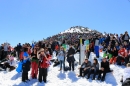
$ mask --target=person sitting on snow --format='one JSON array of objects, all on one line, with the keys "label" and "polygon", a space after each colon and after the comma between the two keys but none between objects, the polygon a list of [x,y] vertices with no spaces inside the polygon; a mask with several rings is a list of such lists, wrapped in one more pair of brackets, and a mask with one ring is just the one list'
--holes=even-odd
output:
[{"label": "person sitting on snow", "polygon": [[[110,71],[109,62],[108,63],[107,58],[103,58],[102,62],[101,63],[101,69],[99,69],[98,81],[99,80],[104,81],[105,79],[106,73]],[[103,73],[103,76],[101,78],[101,74]]]},{"label": "person sitting on snow", "polygon": [[91,74],[94,73],[92,80],[95,80],[95,77],[99,70],[99,64],[97,59],[94,59],[93,63],[90,70],[88,74],[88,78],[86,79],[89,79]]},{"label": "person sitting on snow", "polygon": [[87,73],[88,75],[88,73],[90,70],[91,66],[91,62],[89,61],[87,60],[89,59],[85,59],[85,61],[84,61],[79,69],[80,71],[79,72],[79,76],[77,77],[84,77]]},{"label": "person sitting on snow", "polygon": [[127,50],[125,48],[124,49],[122,45],[120,45],[120,50],[118,51],[117,64],[117,65],[121,65],[122,64],[122,60],[126,61],[125,62],[126,65],[128,61],[127,62],[128,58],[127,57],[128,53],[127,55]]},{"label": "person sitting on snow", "polygon": [[122,86],[130,86],[130,63],[128,63],[127,66],[128,67],[124,69],[123,76],[121,80],[122,83],[123,81]]},{"label": "person sitting on snow", "polygon": [[8,55],[3,63],[1,63],[1,67],[5,70],[8,69],[8,71],[11,71],[15,69],[16,67],[16,61],[14,59],[13,55]]}]

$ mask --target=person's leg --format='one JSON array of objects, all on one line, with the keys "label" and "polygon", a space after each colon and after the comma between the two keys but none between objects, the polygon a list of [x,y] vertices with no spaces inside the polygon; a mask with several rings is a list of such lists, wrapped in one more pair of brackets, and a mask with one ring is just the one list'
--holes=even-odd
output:
[{"label": "person's leg", "polygon": [[71,72],[71,67],[72,63],[70,60],[69,64],[69,68]]},{"label": "person's leg", "polygon": [[39,68],[39,77],[38,78],[39,82],[42,82],[43,73],[43,69],[41,68]]},{"label": "person's leg", "polygon": [[82,71],[83,73],[84,68],[80,68],[79,71],[79,76],[82,76]]},{"label": "person's leg", "polygon": [[123,57],[118,56],[117,59],[117,65],[121,65],[121,58]]},{"label": "person's leg", "polygon": [[100,69],[99,71],[98,80],[102,79],[101,78],[102,71]]},{"label": "person's leg", "polygon": [[86,69],[84,72],[84,77],[89,73],[90,69]]},{"label": "person's leg", "polygon": [[62,65],[63,63],[60,59],[60,70],[62,70]]},{"label": "person's leg", "polygon": [[125,57],[125,66],[129,61],[129,57]]},{"label": "person's leg", "polygon": [[115,56],[113,62],[115,64],[117,59]]},{"label": "person's leg", "polygon": [[74,72],[74,62],[72,62],[72,69]]},{"label": "person's leg", "polygon": [[89,79],[92,72],[92,69],[90,69],[88,73],[88,75],[87,79]]},{"label": "person's leg", "polygon": [[106,73],[106,71],[103,71],[102,81],[106,80],[105,79]]},{"label": "person's leg", "polygon": [[46,84],[47,78],[47,68],[44,68],[43,71],[44,71],[43,74],[43,80]]},{"label": "person's leg", "polygon": [[62,70],[65,70],[65,61],[63,61],[63,67],[64,69]]},{"label": "person's leg", "polygon": [[31,75],[33,79],[34,77],[35,66],[34,62],[31,62],[31,69],[32,67]]},{"label": "person's leg", "polygon": [[35,77],[37,80],[38,68],[38,63],[36,63],[35,66]]},{"label": "person's leg", "polygon": [[23,70],[22,75],[22,82],[25,82],[25,74],[26,74]]},{"label": "person's leg", "polygon": [[109,63],[112,64],[114,59],[114,57],[110,58],[110,59]]},{"label": "person's leg", "polygon": [[91,80],[95,80],[95,77],[98,71],[96,69],[94,70],[93,79]]},{"label": "person's leg", "polygon": [[28,70],[26,73],[26,80],[30,80],[28,78]]}]

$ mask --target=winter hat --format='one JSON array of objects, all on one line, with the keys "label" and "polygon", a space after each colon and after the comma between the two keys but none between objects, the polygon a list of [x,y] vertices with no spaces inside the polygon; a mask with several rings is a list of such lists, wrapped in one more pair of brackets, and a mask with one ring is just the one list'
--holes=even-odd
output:
[{"label": "winter hat", "polygon": [[45,51],[44,50],[42,47],[39,52]]}]

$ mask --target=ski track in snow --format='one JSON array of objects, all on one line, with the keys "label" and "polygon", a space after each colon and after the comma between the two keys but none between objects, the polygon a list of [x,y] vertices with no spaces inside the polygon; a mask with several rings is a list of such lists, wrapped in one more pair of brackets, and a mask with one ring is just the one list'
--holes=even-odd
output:
[{"label": "ski track in snow", "polygon": [[16,70],[12,71],[13,72],[0,71],[0,86],[53,86],[51,85],[56,86],[121,86],[120,80],[122,75],[123,69],[124,67],[123,66],[111,65],[110,64],[110,68],[114,70],[112,73],[108,73],[106,76],[106,78],[105,82],[101,82],[96,80],[92,81],[91,79],[87,80],[86,78],[81,78],[77,77],[77,74],[79,74],[78,66],[76,67],[74,72],[70,71],[65,72],[61,71],[57,71],[59,70],[59,66],[57,67],[53,67],[53,63],[48,70],[49,72],[48,71],[48,76],[47,80],[48,80],[46,84],[44,83],[39,83],[38,80],[34,79],[31,79],[30,74],[32,72],[29,72],[29,77],[31,81],[30,81],[27,83],[25,83],[21,82],[21,77],[22,73],[17,73]]}]

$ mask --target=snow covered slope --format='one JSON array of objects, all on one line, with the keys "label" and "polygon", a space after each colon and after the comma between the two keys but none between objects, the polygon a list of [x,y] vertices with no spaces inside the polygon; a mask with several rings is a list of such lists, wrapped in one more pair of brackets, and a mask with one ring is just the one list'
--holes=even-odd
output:
[{"label": "snow covered slope", "polygon": [[[65,72],[61,71],[63,72],[58,71],[59,69],[59,67],[55,67],[53,68],[52,64],[51,66],[48,71],[49,71],[48,74],[48,81],[45,85],[44,83],[41,84],[37,81],[39,80],[31,80],[30,82],[26,83],[22,83],[21,80],[21,73],[18,74],[15,70],[11,72],[6,73],[8,72],[2,71],[0,73],[0,86],[121,86],[120,79],[122,75],[123,69],[125,67],[121,67],[114,65],[109,66],[115,71],[112,73],[108,73],[106,77],[106,81],[104,82],[97,81],[97,80],[94,81],[90,80],[92,79],[88,80],[85,78],[81,78],[77,77],[78,71],[79,73],[78,69],[78,65],[75,69],[76,69],[75,72]],[[75,57],[78,61],[78,56],[80,55],[76,54]],[[29,71],[29,75],[30,77],[30,73]]]},{"label": "snow covered slope", "polygon": [[61,32],[61,34],[65,33],[69,33],[67,32],[71,33],[75,32],[82,33],[90,33],[88,32],[93,30],[91,30],[86,27],[78,26],[74,26],[76,27],[71,27],[70,29],[66,30],[63,32]]}]

